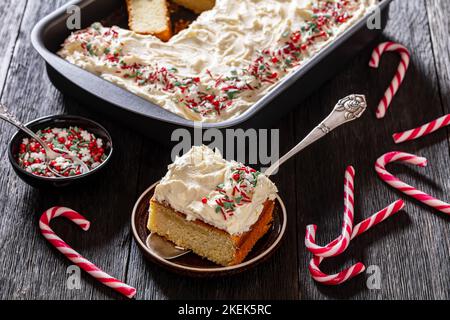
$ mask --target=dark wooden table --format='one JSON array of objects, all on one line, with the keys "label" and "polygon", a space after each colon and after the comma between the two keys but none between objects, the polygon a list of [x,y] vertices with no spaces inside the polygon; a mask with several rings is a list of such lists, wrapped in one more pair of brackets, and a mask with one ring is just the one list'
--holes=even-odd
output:
[{"label": "dark wooden table", "polygon": [[339,98],[354,92],[366,93],[372,109],[357,123],[338,130],[306,151],[287,165],[275,179],[286,201],[289,217],[288,233],[282,247],[269,261],[246,273],[229,278],[211,280],[191,279],[172,274],[144,260],[131,236],[129,219],[133,205],[140,193],[163,175],[170,160],[168,151],[115,122],[104,119],[61,95],[48,80],[43,62],[30,44],[30,32],[37,21],[66,1],[3,0],[0,5],[0,79],[1,99],[24,121],[50,114],[65,113],[85,115],[101,122],[112,132],[117,151],[109,171],[103,180],[76,189],[47,192],[36,190],[23,183],[14,173],[7,160],[7,142],[16,130],[6,123],[0,123],[0,298],[5,299],[116,299],[121,297],[83,273],[81,290],[69,290],[66,285],[69,262],[46,243],[39,233],[38,218],[43,211],[54,205],[67,206],[84,214],[92,221],[91,231],[84,233],[64,219],[53,223],[54,229],[80,252],[113,275],[138,288],[137,299],[450,299],[450,218],[409,199],[405,211],[354,242],[343,257],[327,262],[323,267],[326,272],[338,271],[339,267],[358,261],[379,267],[381,272],[381,289],[369,290],[366,284],[367,274],[339,287],[318,286],[310,277],[307,268],[310,256],[304,249],[303,239],[306,225],[312,223],[320,225],[319,242],[324,243],[337,236],[341,224],[343,176],[346,165],[353,164],[357,170],[356,185],[356,220],[365,218],[402,196],[385,185],[378,179],[373,169],[375,160],[383,153],[397,149],[423,155],[431,161],[428,169],[422,169],[393,166],[392,170],[402,178],[443,199],[449,199],[450,185],[449,172],[450,164],[448,131],[444,130],[417,142],[395,146],[390,138],[393,132],[410,128],[450,112],[450,19],[450,2],[446,0],[395,0],[391,9],[391,19],[382,39],[398,41],[413,49],[412,65],[405,82],[386,118],[381,121],[375,119],[373,109],[390,81],[398,63],[396,54],[384,56],[379,72],[367,67],[371,49],[367,48],[342,72],[321,88],[275,127],[281,130],[282,152],[287,151],[323,118]]}]

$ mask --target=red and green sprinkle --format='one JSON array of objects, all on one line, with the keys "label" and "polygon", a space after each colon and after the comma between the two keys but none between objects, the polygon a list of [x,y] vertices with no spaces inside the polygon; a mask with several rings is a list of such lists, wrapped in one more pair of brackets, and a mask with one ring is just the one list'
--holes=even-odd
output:
[{"label": "red and green sprinkle", "polygon": [[213,86],[205,86],[199,77],[192,77],[180,76],[177,69],[164,66],[133,63],[126,63],[122,50],[123,44],[120,43],[120,49],[112,48],[113,42],[117,47],[118,32],[115,27],[109,28],[104,32],[99,24],[95,24],[87,31],[75,33],[75,39],[81,41],[81,46],[86,55],[92,56],[104,61],[114,67],[118,67],[117,74],[125,78],[134,80],[138,86],[148,86],[172,93],[177,97],[177,103],[202,116],[217,116],[234,105],[234,100],[244,94],[250,95],[253,90],[259,90],[265,83],[274,84],[292,69],[299,65],[304,61],[311,46],[320,41],[327,41],[333,34],[333,28],[347,22],[351,18],[354,8],[360,4],[360,0],[340,0],[336,1],[321,0],[313,2],[311,19],[307,21],[297,31],[288,31],[283,34],[284,43],[279,47],[274,49],[264,49],[260,51],[249,66],[241,69],[236,69],[225,75],[214,75],[207,70],[208,80],[213,82]]},{"label": "red and green sprinkle", "polygon": [[56,159],[46,163],[46,153],[43,147],[33,138],[24,138],[19,147],[19,152],[17,155],[17,161],[20,167],[28,172],[38,176],[49,177],[56,177],[52,170],[66,177],[81,175],[82,173],[80,166],[75,164],[62,153],[57,150],[63,150],[69,152],[72,156],[76,156],[84,162],[88,167],[91,170],[97,167],[105,161],[107,157],[103,144],[103,140],[97,137],[93,134],[79,127],[71,127],[67,128],[48,128],[35,132],[51,149],[62,155]]},{"label": "red and green sprinkle", "polygon": [[[231,217],[235,214],[237,208],[252,202],[252,198],[254,191],[254,189],[257,185],[260,172],[245,166],[240,166],[233,169],[231,174],[230,181],[232,188],[231,194],[225,191],[225,185],[221,184],[216,187],[216,191],[221,195],[214,198],[215,213],[222,215],[225,220]],[[202,198],[202,204],[208,204],[209,199],[206,197]]]}]

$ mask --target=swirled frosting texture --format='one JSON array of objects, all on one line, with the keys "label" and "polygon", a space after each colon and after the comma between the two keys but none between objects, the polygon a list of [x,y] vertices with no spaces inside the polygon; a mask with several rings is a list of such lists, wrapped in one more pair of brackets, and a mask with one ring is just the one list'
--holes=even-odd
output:
[{"label": "swirled frosting texture", "polygon": [[217,0],[216,6],[211,10],[203,13],[187,28],[165,43],[152,36],[143,36],[118,27],[106,28],[97,23],[89,28],[72,34],[65,42],[58,54],[70,62],[98,75],[170,111],[190,120],[206,122],[219,122],[241,114],[273,88],[286,74],[290,73],[337,37],[373,8],[378,0]]},{"label": "swirled frosting texture", "polygon": [[238,235],[248,231],[257,220],[262,212],[264,204],[267,200],[274,200],[278,191],[275,185],[264,175],[237,162],[224,160],[219,151],[214,151],[205,146],[194,147],[182,157],[178,157],[173,164],[169,166],[168,172],[156,188],[154,198],[159,202],[165,204],[186,215],[188,220],[199,220],[234,235]]}]

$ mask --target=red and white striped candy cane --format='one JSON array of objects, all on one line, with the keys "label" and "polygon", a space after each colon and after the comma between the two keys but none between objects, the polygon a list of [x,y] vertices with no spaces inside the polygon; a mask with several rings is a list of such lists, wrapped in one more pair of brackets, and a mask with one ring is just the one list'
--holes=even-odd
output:
[{"label": "red and white striped candy cane", "polygon": [[352,236],[351,238],[352,240],[358,236],[366,232],[375,226],[381,223],[394,215],[400,211],[406,206],[403,200],[397,200],[397,201],[363,221],[354,227]]},{"label": "red and white striped candy cane", "polygon": [[393,162],[398,162],[412,164],[421,167],[426,167],[427,163],[427,159],[422,157],[402,152],[390,152],[380,157],[376,162],[375,169],[381,179],[389,185],[409,196],[421,202],[446,214],[450,214],[450,204],[437,199],[403,182],[386,170],[386,165]]},{"label": "red and white striped candy cane", "polygon": [[316,256],[326,258],[338,256],[348,248],[350,242],[350,238],[353,230],[354,210],[354,183],[355,171],[353,167],[349,166],[346,170],[345,174],[344,189],[344,219],[342,231],[338,241],[331,246],[330,245],[323,247],[316,245],[314,236],[317,229],[317,225],[311,225],[307,226],[307,235],[305,239],[305,245],[308,250]]},{"label": "red and white striped candy cane", "polygon": [[320,265],[325,258],[321,257],[314,257],[310,262],[309,267],[309,271],[311,276],[315,281],[325,285],[333,286],[340,285],[350,280],[355,277],[364,272],[366,268],[363,263],[358,263],[336,274],[330,275],[323,273],[320,269]]},{"label": "red and white striped candy cane", "polygon": [[39,226],[42,234],[55,248],[67,257],[70,261],[78,266],[103,284],[113,289],[129,298],[133,298],[136,293],[136,289],[127,285],[105,273],[92,263],[84,258],[79,253],[72,249],[69,245],[56,235],[49,225],[50,221],[58,217],[65,217],[79,226],[86,232],[90,227],[90,222],[78,213],[70,209],[62,207],[55,207],[44,212],[39,221]]},{"label": "red and white striped candy cane", "polygon": [[398,68],[396,73],[391,83],[384,96],[380,102],[377,109],[376,115],[378,119],[383,119],[394,97],[398,91],[404,79],[410,63],[410,53],[408,49],[402,45],[392,42],[385,42],[376,47],[373,51],[369,66],[373,68],[378,68],[380,63],[381,56],[386,52],[398,52],[401,58],[401,61]]},{"label": "red and white striped candy cane", "polygon": [[414,140],[426,136],[439,130],[440,129],[450,125],[450,114],[439,118],[429,123],[423,125],[417,128],[400,133],[395,133],[393,136],[395,143],[399,144],[404,142]]},{"label": "red and white striped candy cane", "polygon": [[[373,227],[389,218],[397,213],[405,207],[405,204],[403,200],[397,200],[397,201],[380,211],[356,225],[353,229],[353,234],[352,232],[351,240],[364,233]],[[328,244],[327,246],[333,246],[339,241],[339,237]],[[316,234],[314,231],[311,235],[314,243]]]},{"label": "red and white striped candy cane", "polygon": [[[365,271],[365,267],[363,263],[358,263],[337,274],[331,275],[327,275],[320,270],[320,264],[323,262],[324,258],[315,256],[310,262],[309,269],[311,275],[314,280],[325,285],[339,285],[344,283],[355,277]],[[351,239],[353,240],[356,237],[366,232],[373,227],[391,217],[403,209],[405,205],[402,200],[398,200],[384,209],[373,215],[360,223],[354,227]],[[315,242],[315,232],[310,235],[312,242]],[[336,239],[328,245],[332,246],[340,240]]]}]

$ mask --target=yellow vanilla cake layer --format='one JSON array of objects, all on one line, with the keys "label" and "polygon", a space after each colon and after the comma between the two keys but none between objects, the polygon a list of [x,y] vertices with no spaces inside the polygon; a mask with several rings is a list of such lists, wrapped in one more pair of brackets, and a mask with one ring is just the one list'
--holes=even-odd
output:
[{"label": "yellow vanilla cake layer", "polygon": [[195,13],[199,13],[212,9],[214,6],[216,1],[214,0],[174,0],[172,1],[191,10],[195,12]]},{"label": "yellow vanilla cake layer", "polygon": [[264,206],[264,209],[256,223],[252,226],[251,230],[239,236],[233,235],[198,220],[194,221],[188,221],[184,215],[167,206],[152,200],[150,204],[150,211],[148,225],[148,229],[152,232],[156,233],[179,246],[190,249],[196,254],[220,265],[225,266],[235,265],[241,263],[252,249],[258,240],[266,234],[270,227],[273,219],[274,201],[267,201]]}]

